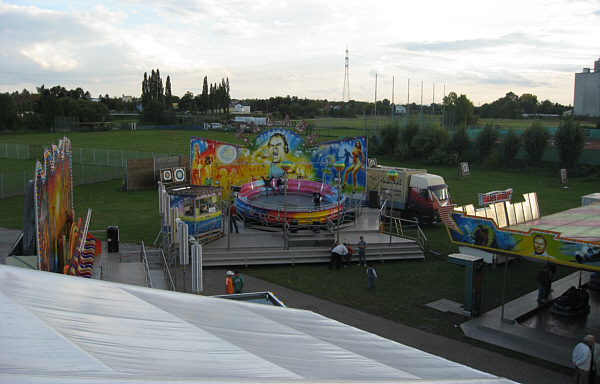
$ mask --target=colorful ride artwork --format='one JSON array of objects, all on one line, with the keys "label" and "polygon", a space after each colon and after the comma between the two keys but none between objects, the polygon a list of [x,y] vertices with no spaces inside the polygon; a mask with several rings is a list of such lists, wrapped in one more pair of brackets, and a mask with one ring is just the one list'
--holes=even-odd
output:
[{"label": "colorful ride artwork", "polygon": [[484,208],[476,209],[471,205],[460,207],[453,205],[443,207],[439,206],[440,217],[446,226],[450,239],[454,243],[506,255],[515,255],[539,261],[565,265],[580,269],[600,271],[600,202],[575,208],[544,217],[540,217],[536,193],[523,194],[525,201],[513,204],[508,201],[496,203]]},{"label": "colorful ride artwork", "polygon": [[[342,191],[349,193],[356,192],[361,193],[365,191],[366,185],[367,140],[365,136],[325,142],[312,146],[307,145],[301,136],[285,128],[276,128],[261,132],[252,142],[241,135],[235,136],[247,142],[246,146],[193,137],[190,144],[190,183],[194,185],[207,185],[223,187],[224,195],[228,196],[232,187],[264,179],[279,178],[286,173],[281,167],[282,163],[289,160],[292,164],[287,173],[287,178],[309,180],[336,187],[339,179]],[[344,171],[338,171],[333,167],[338,160],[344,162]]]},{"label": "colorful ride artwork", "polygon": [[92,277],[94,257],[101,251],[100,241],[87,232],[87,219],[83,226],[81,218],[74,220],[71,141],[64,136],[57,145],[53,144],[43,152],[43,163],[37,160],[34,186],[36,237],[37,241],[38,269],[44,271],[61,273],[88,278]]},{"label": "colorful ride artwork", "polygon": [[188,225],[188,236],[202,237],[208,235],[217,235],[221,233],[223,229],[222,222],[221,199],[222,189],[217,187],[184,185],[167,188],[166,191],[169,197],[169,207],[176,211],[176,217]]},{"label": "colorful ride artwork", "polygon": [[[329,185],[309,180],[297,179],[290,179],[287,183],[287,192],[284,188],[280,190],[280,195],[285,193],[285,200],[296,196],[296,204],[281,204],[281,199],[276,203],[271,199],[263,199],[264,194],[269,192],[269,188],[263,180],[255,181],[244,184],[238,194],[235,203],[237,212],[250,220],[265,221],[271,224],[282,224],[285,220],[299,224],[312,224],[316,222],[323,223],[336,217],[345,203],[345,196],[341,197],[339,206],[337,202],[338,190]],[[314,195],[317,191],[322,198],[317,206],[314,202]]]},{"label": "colorful ride artwork", "polygon": [[62,272],[65,266],[69,264],[68,256],[65,251],[64,239],[69,238],[70,226],[73,221],[73,188],[71,166],[71,144],[69,138],[63,137],[57,145],[53,144],[44,150],[43,156],[44,162],[37,161],[36,165],[35,194],[35,209],[37,240],[38,268],[43,271]]}]

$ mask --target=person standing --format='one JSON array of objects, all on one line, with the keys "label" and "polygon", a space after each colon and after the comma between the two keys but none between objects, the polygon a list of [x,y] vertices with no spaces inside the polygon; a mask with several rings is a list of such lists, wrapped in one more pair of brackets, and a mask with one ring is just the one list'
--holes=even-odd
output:
[{"label": "person standing", "polygon": [[244,285],[244,281],[243,277],[239,274],[239,271],[235,270],[234,275],[232,279],[234,292],[235,294],[239,294],[243,292],[242,291]]},{"label": "person standing", "polygon": [[550,288],[551,284],[549,272],[549,266],[545,264],[542,270],[538,274],[537,279],[538,291],[538,295],[537,302],[539,306],[545,303],[550,292]]},{"label": "person standing", "polygon": [[342,244],[341,245],[339,241],[336,241],[334,248],[332,249],[329,267],[330,271],[332,269],[334,265],[339,271],[340,264],[343,256],[347,254],[348,252],[347,248]]},{"label": "person standing", "polygon": [[266,194],[268,197],[269,189],[272,189],[274,195],[277,195],[277,192],[274,186],[273,185],[273,180],[274,180],[273,176],[270,176],[269,179],[265,179],[264,176],[260,176],[263,180],[265,185]]},{"label": "person standing", "polygon": [[229,227],[230,229],[229,233],[231,233],[233,232],[233,228],[235,225],[235,230],[239,235],[239,229],[238,229],[236,213],[235,206],[233,202],[230,207],[230,223]]},{"label": "person standing", "polygon": [[590,368],[589,383],[591,384],[595,384],[596,380],[597,368],[600,362],[600,344],[595,343],[595,337],[593,336],[593,340],[590,345],[591,359],[592,359]]},{"label": "person standing", "polygon": [[322,201],[322,196],[318,190],[315,190],[314,194],[313,192],[313,198],[314,206],[316,209],[320,207],[321,199]]},{"label": "person standing", "polygon": [[575,384],[589,384],[590,370],[592,363],[592,353],[590,348],[594,346],[595,340],[593,335],[586,335],[581,343],[577,344],[574,349],[572,355],[572,363],[575,369]]},{"label": "person standing", "polygon": [[367,245],[365,241],[364,240],[364,236],[360,236],[360,241],[358,242],[358,246],[359,250],[358,257],[359,258],[358,263],[359,267],[362,263],[366,268],[366,249]]},{"label": "person standing", "polygon": [[225,288],[226,294],[232,294],[234,293],[234,289],[232,277],[235,274],[231,271],[227,271],[226,275]]},{"label": "person standing", "polygon": [[374,281],[377,277],[377,274],[372,264],[369,264],[369,266],[366,271],[367,275],[367,289],[373,289],[374,287]]}]

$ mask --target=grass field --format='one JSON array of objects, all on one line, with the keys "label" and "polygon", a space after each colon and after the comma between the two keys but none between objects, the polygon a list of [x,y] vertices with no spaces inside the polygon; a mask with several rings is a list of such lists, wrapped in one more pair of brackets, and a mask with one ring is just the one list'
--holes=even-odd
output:
[{"label": "grass field", "polygon": [[[242,273],[254,276],[312,295],[430,332],[477,345],[481,343],[465,338],[457,325],[466,320],[463,316],[431,310],[426,304],[443,298],[461,303],[464,295],[464,269],[448,263],[446,259],[429,256],[423,261],[408,261],[379,263],[375,265],[379,277],[376,290],[365,291],[366,278],[363,269],[354,265],[341,271],[330,271],[322,265],[309,265],[258,267],[242,269]],[[537,192],[542,215],[546,215],[578,206],[581,202],[581,196],[598,191],[598,182],[578,179],[569,179],[568,188],[561,188],[557,173],[540,171],[536,172],[519,169],[487,170],[471,165],[471,176],[463,180],[458,177],[457,167],[429,167],[416,163],[401,163],[379,157],[380,164],[422,168],[443,176],[449,186],[453,201],[459,205],[477,202],[477,193],[510,188],[514,188],[514,201],[522,201],[521,193]],[[102,238],[107,226],[118,225],[121,242],[153,244],[160,228],[160,218],[158,213],[157,194],[155,190],[131,192],[121,191],[121,180],[79,186],[74,189],[76,216],[83,216],[89,207],[93,209],[90,229]],[[68,134],[73,147],[121,149],[170,153],[188,153],[190,136],[206,137],[236,143],[232,133],[193,131],[118,131],[113,132]],[[541,264],[522,260],[510,264],[508,278],[507,301],[536,289],[536,276]],[[504,270],[485,267],[483,310],[488,311],[501,305],[503,277]],[[1,213],[0,226],[16,229],[22,228],[23,196],[0,200]],[[451,243],[443,224],[424,228],[431,248],[446,254],[457,252],[459,247]],[[44,146],[56,141],[62,136],[54,134],[0,136],[0,142],[20,143]],[[0,159],[0,169],[26,169],[32,165],[33,161]],[[573,269],[559,266],[557,273],[558,277],[573,273]],[[486,344],[485,348],[499,350]],[[514,352],[500,350],[507,355]],[[518,356],[523,359],[534,360],[528,357]],[[563,369],[549,364],[554,369]],[[536,360],[537,364],[548,365]]]}]

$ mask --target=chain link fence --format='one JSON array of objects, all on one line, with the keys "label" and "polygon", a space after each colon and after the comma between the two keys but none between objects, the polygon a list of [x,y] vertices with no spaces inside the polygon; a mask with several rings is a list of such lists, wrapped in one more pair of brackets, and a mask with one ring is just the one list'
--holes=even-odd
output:
[{"label": "chain link fence", "polygon": [[[80,185],[118,179],[124,179],[126,175],[127,159],[154,158],[172,156],[171,154],[148,152],[96,149],[78,148],[72,148],[72,167],[73,185]],[[24,195],[28,181],[35,179],[35,169],[21,171],[0,173],[0,198]],[[42,159],[43,148],[26,144],[12,144],[0,143],[0,158],[5,158],[27,160]]]}]

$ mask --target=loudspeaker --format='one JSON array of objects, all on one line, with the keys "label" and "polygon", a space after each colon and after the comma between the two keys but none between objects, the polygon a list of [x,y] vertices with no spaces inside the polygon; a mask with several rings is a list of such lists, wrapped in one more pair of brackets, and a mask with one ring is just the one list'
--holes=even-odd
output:
[{"label": "loudspeaker", "polygon": [[379,208],[378,195],[378,191],[376,190],[370,190],[369,193],[369,208]]},{"label": "loudspeaker", "polygon": [[108,227],[107,228],[107,244],[108,252],[119,252],[119,230],[118,226],[110,226]]},{"label": "loudspeaker", "polygon": [[170,167],[166,169],[162,169],[160,170],[160,174],[161,182],[166,185],[169,184],[173,183],[173,173]]},{"label": "loudspeaker", "polygon": [[177,183],[182,183],[186,181],[186,172],[184,167],[176,167],[178,168],[173,168],[173,173],[174,181]]}]

